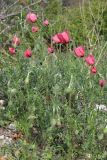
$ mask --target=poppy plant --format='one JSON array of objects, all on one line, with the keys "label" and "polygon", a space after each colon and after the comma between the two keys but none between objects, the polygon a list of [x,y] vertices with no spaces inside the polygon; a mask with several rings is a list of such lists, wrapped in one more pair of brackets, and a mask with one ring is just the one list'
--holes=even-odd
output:
[{"label": "poppy plant", "polygon": [[15,35],[12,40],[12,43],[15,45],[19,45],[20,43],[20,39]]},{"label": "poppy plant", "polygon": [[50,47],[48,47],[48,53],[53,53],[54,52],[54,48]]},{"label": "poppy plant", "polygon": [[24,52],[24,56],[27,58],[31,57],[32,55],[32,51],[29,49],[28,49]]},{"label": "poppy plant", "polygon": [[39,27],[35,26],[33,26],[31,30],[32,30],[33,34],[35,32],[37,32],[39,31]]},{"label": "poppy plant", "polygon": [[83,46],[78,46],[80,47],[74,48],[74,52],[77,57],[84,57],[85,53],[85,50]]},{"label": "poppy plant", "polygon": [[97,68],[94,66],[93,65],[90,69],[91,73],[96,74],[97,72]]},{"label": "poppy plant", "polygon": [[95,60],[94,55],[90,54],[85,58],[85,62],[89,65],[94,65],[95,64]]},{"label": "poppy plant", "polygon": [[104,87],[106,83],[106,80],[102,79],[100,80],[99,81],[99,85],[102,87]]},{"label": "poppy plant", "polygon": [[57,34],[52,37],[52,40],[55,42],[53,43],[65,44],[69,42],[70,42],[70,36],[68,32],[67,31],[63,31],[65,32],[59,33]]},{"label": "poppy plant", "polygon": [[49,21],[48,20],[44,20],[43,23],[44,26],[48,26],[49,25]]},{"label": "poppy plant", "polygon": [[31,12],[27,14],[26,19],[27,21],[33,23],[37,21],[37,15],[33,13],[31,13]]},{"label": "poppy plant", "polygon": [[15,53],[15,48],[11,47],[9,47],[9,53],[12,55],[16,54]]}]

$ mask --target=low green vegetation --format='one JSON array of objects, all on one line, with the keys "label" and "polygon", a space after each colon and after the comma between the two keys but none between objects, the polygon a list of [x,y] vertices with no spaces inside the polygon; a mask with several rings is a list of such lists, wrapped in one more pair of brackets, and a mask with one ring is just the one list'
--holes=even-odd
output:
[{"label": "low green vegetation", "polygon": [[[107,24],[106,19],[107,5],[104,0],[101,2],[93,1],[85,6],[74,8],[65,8],[56,0],[52,2],[44,9],[37,5],[32,6],[33,13],[38,14],[37,19],[33,24],[28,16],[26,19],[27,11],[23,11],[14,17],[15,24],[11,30],[7,32],[2,32],[0,40],[1,44],[0,53],[0,99],[6,103],[0,105],[0,126],[5,127],[10,123],[14,123],[21,136],[17,136],[12,144],[3,146],[0,149],[0,155],[2,156],[6,155],[8,160],[79,160],[107,160],[107,78],[106,70],[107,66],[107,57],[106,26]],[[86,60],[87,56],[91,54],[95,57],[94,61],[92,62]],[[57,43],[51,39],[55,34],[61,42]],[[84,48],[84,50],[76,52],[74,50],[79,46]],[[34,33],[32,30],[32,26],[38,28]],[[11,24],[10,18],[12,20],[14,19],[10,17],[7,23]],[[96,67],[97,71],[92,71],[92,67]],[[1,24],[1,29],[5,28],[3,27],[5,22]],[[47,19],[49,23],[43,23]],[[49,51],[49,47],[55,50]],[[18,38],[14,40],[14,36]],[[65,38],[62,34],[66,35]]]}]

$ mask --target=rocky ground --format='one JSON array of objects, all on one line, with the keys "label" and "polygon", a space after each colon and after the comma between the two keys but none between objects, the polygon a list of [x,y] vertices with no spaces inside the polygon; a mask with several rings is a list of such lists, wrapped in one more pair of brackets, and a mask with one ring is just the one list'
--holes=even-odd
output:
[{"label": "rocky ground", "polygon": [[19,138],[22,138],[22,133],[18,131],[17,131],[16,127],[14,123],[11,123],[5,127],[0,127],[0,148],[6,145],[11,145],[11,144],[16,142]]}]

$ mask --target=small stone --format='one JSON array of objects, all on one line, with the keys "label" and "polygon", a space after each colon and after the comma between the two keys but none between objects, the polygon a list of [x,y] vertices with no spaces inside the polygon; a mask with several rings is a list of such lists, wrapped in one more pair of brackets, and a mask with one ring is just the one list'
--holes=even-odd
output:
[{"label": "small stone", "polygon": [[13,123],[10,124],[6,127],[11,130],[16,131],[16,125]]},{"label": "small stone", "polygon": [[96,110],[102,111],[106,111],[107,113],[107,106],[103,104],[97,105],[99,104],[96,104],[95,109]]},{"label": "small stone", "polygon": [[0,102],[0,106],[4,106],[5,102],[5,101],[1,99]]},{"label": "small stone", "polygon": [[5,137],[4,141],[4,145],[7,144],[5,145],[10,145],[12,142],[12,138],[6,137]]},{"label": "small stone", "polygon": [[0,140],[2,140],[6,137],[3,135],[2,135],[0,136]]},{"label": "small stone", "polygon": [[5,110],[5,107],[1,106],[0,107],[1,110]]}]

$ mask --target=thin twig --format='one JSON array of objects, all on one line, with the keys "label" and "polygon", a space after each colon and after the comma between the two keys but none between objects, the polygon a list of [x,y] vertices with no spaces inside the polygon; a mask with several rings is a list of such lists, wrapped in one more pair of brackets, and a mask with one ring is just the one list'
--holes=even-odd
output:
[{"label": "thin twig", "polygon": [[3,20],[16,15],[20,13],[24,10],[42,1],[40,0],[37,2],[35,2],[25,7],[18,12],[9,14],[7,15],[0,15],[0,20]]},{"label": "thin twig", "polygon": [[15,5],[20,1],[18,0],[16,1],[12,4],[7,7],[4,12],[5,14],[6,12],[6,11],[13,7]]}]

